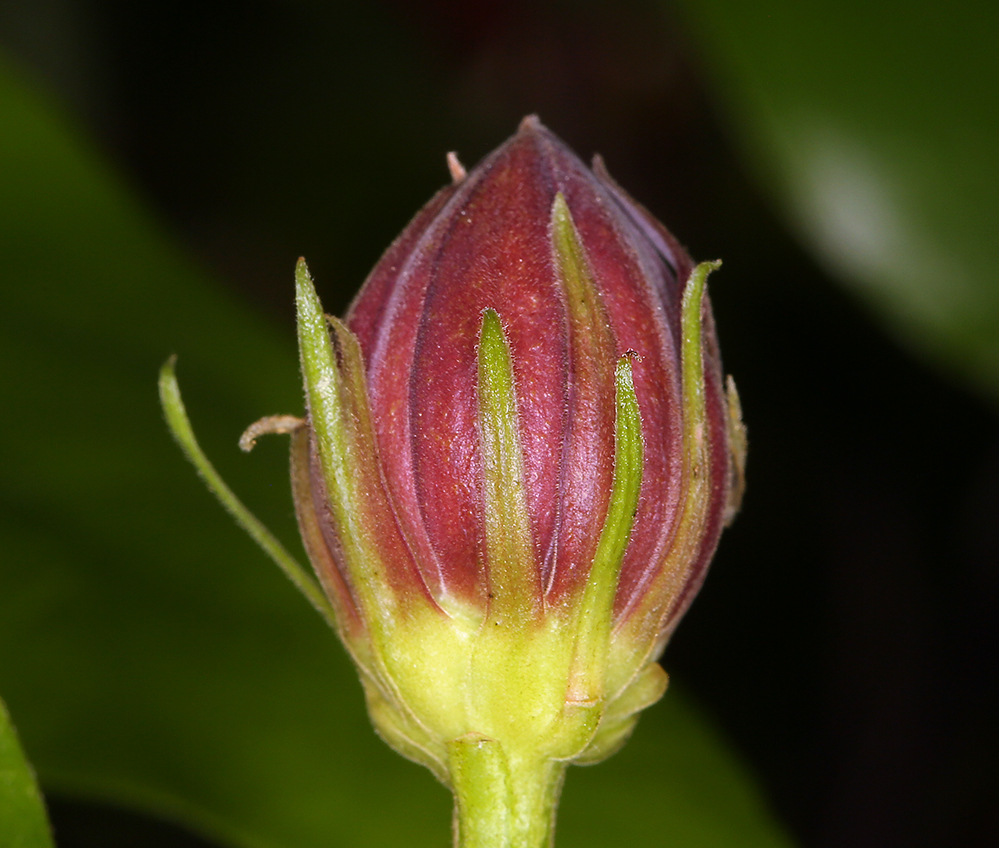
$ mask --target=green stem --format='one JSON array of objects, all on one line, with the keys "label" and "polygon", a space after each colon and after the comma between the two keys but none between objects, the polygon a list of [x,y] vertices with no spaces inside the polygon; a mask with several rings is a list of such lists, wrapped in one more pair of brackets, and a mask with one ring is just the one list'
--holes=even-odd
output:
[{"label": "green stem", "polygon": [[159,383],[160,399],[168,425],[174,437],[211,492],[236,521],[273,560],[335,630],[335,621],[332,607],[317,583],[276,538],[247,508],[223,480],[202,450],[195,437],[182,400],[174,371],[174,356],[161,369]]},{"label": "green stem", "polygon": [[477,734],[469,734],[448,743],[450,773],[455,800],[455,848],[549,848],[553,845],[555,814],[566,766],[564,762],[508,757],[498,741]]}]

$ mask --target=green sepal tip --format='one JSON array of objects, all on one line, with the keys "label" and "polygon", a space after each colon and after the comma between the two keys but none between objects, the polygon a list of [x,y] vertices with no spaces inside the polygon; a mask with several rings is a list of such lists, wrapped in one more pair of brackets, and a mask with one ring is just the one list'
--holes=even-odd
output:
[{"label": "green sepal tip", "polygon": [[541,610],[541,588],[539,572],[535,562],[527,503],[514,374],[509,347],[499,316],[494,310],[486,309],[483,314],[478,356],[479,417],[482,440],[483,491],[486,557],[488,570],[489,602],[488,619],[509,628],[519,629],[534,621]]}]

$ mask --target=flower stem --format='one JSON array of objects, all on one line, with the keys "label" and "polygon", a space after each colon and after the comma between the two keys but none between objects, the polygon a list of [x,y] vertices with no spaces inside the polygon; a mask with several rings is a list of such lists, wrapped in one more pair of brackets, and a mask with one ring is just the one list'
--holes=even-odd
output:
[{"label": "flower stem", "polygon": [[566,765],[558,761],[508,757],[499,742],[479,734],[468,734],[449,743],[450,770],[455,798],[454,824],[456,848],[550,848],[553,844],[555,815]]}]

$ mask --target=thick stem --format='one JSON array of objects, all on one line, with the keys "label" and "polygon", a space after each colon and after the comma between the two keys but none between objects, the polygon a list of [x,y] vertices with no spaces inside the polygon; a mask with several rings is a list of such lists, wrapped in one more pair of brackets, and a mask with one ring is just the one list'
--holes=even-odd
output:
[{"label": "thick stem", "polygon": [[553,845],[555,814],[566,765],[562,762],[509,757],[497,741],[478,734],[469,734],[449,743],[450,771],[455,800],[454,824],[456,848],[549,848]]}]

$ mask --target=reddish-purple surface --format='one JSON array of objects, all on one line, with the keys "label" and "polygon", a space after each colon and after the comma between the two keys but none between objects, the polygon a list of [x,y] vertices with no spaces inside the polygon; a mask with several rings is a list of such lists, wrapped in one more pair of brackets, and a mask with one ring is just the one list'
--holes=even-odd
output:
[{"label": "reddish-purple surface", "polygon": [[[645,445],[645,463],[638,511],[623,566],[616,607],[620,616],[644,589],[670,549],[683,495],[679,303],[693,263],[671,235],[609,179],[598,160],[595,174],[535,119],[526,119],[519,132],[456,185],[441,191],[418,215],[374,269],[348,314],[348,324],[360,340],[367,368],[370,403],[386,482],[402,531],[431,593],[456,595],[484,605],[488,584],[484,541],[477,389],[477,349],[483,310],[498,312],[512,353],[534,554],[546,588],[546,603],[557,603],[585,575],[604,521],[612,480],[614,451],[614,361],[630,350]],[[578,357],[586,345],[573,335],[550,233],[551,209],[557,191],[564,196],[583,245],[609,327],[598,334],[600,368]],[[728,460],[719,364],[709,308],[705,305],[708,397],[713,492],[708,529],[688,584],[694,594],[716,544],[728,488]],[[688,599],[682,596],[665,606],[681,611]]]}]

